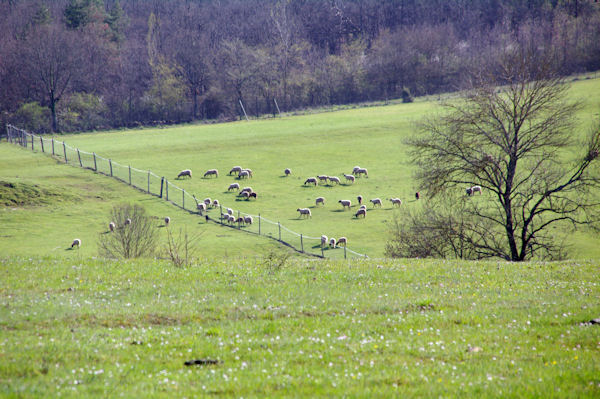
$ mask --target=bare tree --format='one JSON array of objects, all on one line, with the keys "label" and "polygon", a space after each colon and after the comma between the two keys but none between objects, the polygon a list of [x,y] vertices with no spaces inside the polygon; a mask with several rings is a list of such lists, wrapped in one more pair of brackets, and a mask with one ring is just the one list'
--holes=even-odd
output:
[{"label": "bare tree", "polygon": [[[422,124],[422,134],[408,143],[412,146],[412,158],[417,167],[417,179],[430,195],[442,197],[476,185],[481,186],[483,195],[463,196],[469,202],[462,212],[476,225],[480,224],[487,227],[472,229],[470,243],[473,258],[498,257],[520,262],[533,256],[552,258],[560,256],[562,249],[554,234],[559,227],[589,225],[599,221],[597,212],[600,201],[597,195],[600,182],[597,166],[600,147],[600,128],[596,127],[590,134],[582,152],[576,155],[570,152],[583,149],[573,134],[575,124],[574,114],[579,105],[565,101],[569,86],[552,72],[548,60],[519,49],[508,54],[498,68],[480,81],[481,85],[467,94],[465,98],[445,105],[445,114]],[[495,86],[499,83],[504,85],[500,90]]]},{"label": "bare tree", "polygon": [[145,209],[139,205],[122,204],[114,207],[111,212],[111,220],[116,224],[117,228],[112,232],[108,232],[100,235],[100,240],[99,244],[100,254],[109,258],[136,258],[144,256],[151,256],[154,252],[156,246],[157,236],[157,229],[150,217],[146,215]]}]

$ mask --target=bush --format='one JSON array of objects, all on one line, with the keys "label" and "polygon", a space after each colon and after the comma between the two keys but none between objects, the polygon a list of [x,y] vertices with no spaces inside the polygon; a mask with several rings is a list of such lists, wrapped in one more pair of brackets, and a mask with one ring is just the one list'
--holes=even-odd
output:
[{"label": "bush", "polygon": [[[158,232],[157,228],[150,217],[146,215],[145,209],[139,205],[122,204],[114,207],[111,212],[110,221],[114,222],[117,226],[114,232],[107,232],[100,235],[99,251],[101,256],[112,258],[129,258],[148,257],[153,256],[157,240]],[[131,224],[126,224],[127,219],[131,220]]]},{"label": "bush", "polygon": [[405,87],[403,87],[401,94],[402,99],[403,103],[412,103],[414,100],[411,94],[411,92],[409,88]]},{"label": "bush", "polygon": [[42,133],[47,133],[50,126],[50,112],[49,108],[42,106],[37,102],[30,102],[22,105],[14,114],[14,122],[22,128],[31,132]]}]

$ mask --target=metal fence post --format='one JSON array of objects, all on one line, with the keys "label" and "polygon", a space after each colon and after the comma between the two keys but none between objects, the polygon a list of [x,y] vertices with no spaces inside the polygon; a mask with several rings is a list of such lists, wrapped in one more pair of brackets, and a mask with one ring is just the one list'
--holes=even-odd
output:
[{"label": "metal fence post", "polygon": [[182,189],[182,206],[185,211],[185,189]]},{"label": "metal fence post", "polygon": [[161,177],[161,182],[159,198],[163,198],[163,190],[164,182],[165,178],[163,177]]},{"label": "metal fence post", "polygon": [[33,152],[34,149],[34,135],[31,135],[31,148]]},{"label": "metal fence post", "polygon": [[346,245],[344,245],[344,259],[347,259],[346,249]]},{"label": "metal fence post", "polygon": [[63,140],[62,144],[63,142],[63,148],[65,160],[65,163],[69,163],[68,162],[66,151],[66,146]]},{"label": "metal fence post", "polygon": [[133,184],[132,183],[131,174],[131,167],[129,164],[129,185]]},{"label": "metal fence post", "polygon": [[278,223],[279,237],[279,241],[281,241],[281,225],[279,221]]},{"label": "metal fence post", "polygon": [[113,176],[113,172],[112,163],[111,159],[109,159],[110,175],[112,178]]},{"label": "metal fence post", "polygon": [[301,247],[301,251],[302,253],[304,252],[303,243],[303,236],[304,235],[300,234]]},{"label": "metal fence post", "polygon": [[77,148],[78,159],[80,164],[80,167],[83,167],[82,163],[79,149]]},{"label": "metal fence post", "polygon": [[42,152],[45,152],[44,147],[43,139],[41,135],[40,137],[40,141],[42,150]]},{"label": "metal fence post", "polygon": [[165,179],[165,185],[166,199],[168,202],[169,198],[169,192],[168,188],[169,184],[167,179]]},{"label": "metal fence post", "polygon": [[52,154],[54,157],[55,153],[55,143],[54,138],[51,139],[52,147]]},{"label": "metal fence post", "polygon": [[97,172],[98,168],[97,170],[97,164],[96,155],[97,154],[93,153],[94,166],[94,170]]}]

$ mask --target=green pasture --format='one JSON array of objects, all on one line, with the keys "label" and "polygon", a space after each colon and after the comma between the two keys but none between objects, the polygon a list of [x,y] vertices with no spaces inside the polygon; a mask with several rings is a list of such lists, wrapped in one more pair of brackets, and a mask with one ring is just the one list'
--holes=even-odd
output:
[{"label": "green pasture", "polygon": [[[133,261],[67,260],[50,257],[0,257],[0,397],[114,397],[143,398],[240,397],[249,398],[280,397],[480,397],[596,398],[600,396],[600,326],[588,322],[600,316],[599,262],[524,263],[415,260],[323,261],[294,258],[281,265],[259,259],[206,261],[189,268],[176,268],[166,261],[146,260]],[[185,361],[214,360],[217,364],[185,366]]]}]

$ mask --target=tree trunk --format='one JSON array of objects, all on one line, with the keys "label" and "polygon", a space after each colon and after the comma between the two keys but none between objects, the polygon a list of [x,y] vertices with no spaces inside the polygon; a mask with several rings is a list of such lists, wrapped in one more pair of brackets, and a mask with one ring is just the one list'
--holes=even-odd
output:
[{"label": "tree trunk", "polygon": [[54,133],[59,131],[58,128],[58,123],[56,115],[56,105],[57,101],[51,94],[50,99],[50,103],[49,105],[51,113],[51,131]]}]

